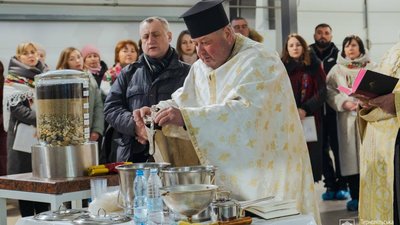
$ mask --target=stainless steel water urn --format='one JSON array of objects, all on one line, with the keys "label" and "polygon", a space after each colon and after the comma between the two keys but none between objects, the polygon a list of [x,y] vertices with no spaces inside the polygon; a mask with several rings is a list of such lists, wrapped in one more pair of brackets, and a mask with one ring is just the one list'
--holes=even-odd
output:
[{"label": "stainless steel water urn", "polygon": [[48,178],[77,177],[86,175],[86,171],[89,166],[98,164],[98,155],[97,142],[89,142],[90,129],[89,124],[89,79],[88,74],[80,71],[72,70],[59,70],[45,73],[35,77],[36,100],[37,132],[39,144],[32,147],[32,162],[33,176],[37,177]]}]

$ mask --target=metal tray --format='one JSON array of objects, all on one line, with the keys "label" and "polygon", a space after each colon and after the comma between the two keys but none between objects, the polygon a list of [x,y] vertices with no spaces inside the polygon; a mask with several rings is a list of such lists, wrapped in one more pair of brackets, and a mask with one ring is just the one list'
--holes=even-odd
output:
[{"label": "metal tray", "polygon": [[33,218],[37,220],[44,221],[71,221],[80,216],[87,215],[90,213],[86,210],[78,209],[67,209],[64,207],[60,206],[59,210],[53,211],[48,211],[40,213],[34,216]]},{"label": "metal tray", "polygon": [[131,221],[131,218],[124,215],[115,215],[111,214],[107,215],[104,211],[104,215],[100,215],[100,213],[97,215],[84,215],[80,216],[72,221],[73,224],[94,225],[107,225],[123,223]]}]

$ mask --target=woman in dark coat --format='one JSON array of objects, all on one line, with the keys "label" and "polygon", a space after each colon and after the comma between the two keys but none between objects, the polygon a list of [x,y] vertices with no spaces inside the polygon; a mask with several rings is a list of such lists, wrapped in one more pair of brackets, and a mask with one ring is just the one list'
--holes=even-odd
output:
[{"label": "woman in dark coat", "polygon": [[314,179],[315,182],[321,180],[322,172],[322,129],[323,129],[321,120],[322,118],[322,105],[326,99],[327,91],[325,79],[326,79],[326,75],[323,70],[321,62],[309,48],[305,40],[299,34],[290,34],[287,39],[282,55],[282,60],[288,73],[291,83],[300,119],[303,120],[305,117],[314,116],[317,132],[317,141],[307,143],[311,161]]},{"label": "woman in dark coat", "polygon": [[[17,127],[21,123],[28,125],[36,126],[35,100],[33,95],[35,86],[34,79],[35,76],[45,71],[45,66],[38,59],[38,55],[36,46],[30,42],[18,44],[16,56],[12,57],[9,64],[8,74],[5,78],[4,90],[3,113],[5,114],[4,119],[5,127],[8,127],[7,136],[7,170],[8,174],[15,174],[32,172],[31,154],[27,152],[19,151],[13,149]],[[49,210],[49,204],[45,203],[26,201],[20,200],[19,202],[20,212],[22,217],[34,215],[34,214]]]}]

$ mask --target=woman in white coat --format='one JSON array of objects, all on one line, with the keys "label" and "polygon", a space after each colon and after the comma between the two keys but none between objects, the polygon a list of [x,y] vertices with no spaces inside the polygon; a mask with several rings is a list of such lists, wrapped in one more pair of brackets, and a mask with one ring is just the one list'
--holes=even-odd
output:
[{"label": "woman in white coat", "polygon": [[327,101],[330,106],[337,111],[339,151],[341,173],[344,177],[349,187],[352,200],[346,203],[348,211],[358,211],[359,187],[359,158],[360,140],[356,118],[359,101],[355,98],[349,96],[337,90],[338,85],[351,88],[351,87],[358,73],[361,68],[373,69],[375,64],[371,63],[368,53],[362,41],[358,36],[350,35],[344,39],[341,52],[338,56],[337,63],[330,71],[327,77],[327,82],[328,96]]}]

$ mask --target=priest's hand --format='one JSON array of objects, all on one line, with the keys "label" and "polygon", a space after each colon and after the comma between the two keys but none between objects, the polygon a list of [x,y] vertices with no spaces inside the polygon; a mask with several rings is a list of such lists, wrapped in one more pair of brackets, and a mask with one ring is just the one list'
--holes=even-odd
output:
[{"label": "priest's hand", "polygon": [[389,94],[377,97],[373,99],[369,100],[369,104],[380,108],[387,113],[395,115],[396,114],[395,101],[395,95],[392,93]]},{"label": "priest's hand", "polygon": [[142,107],[142,108],[134,110],[132,113],[132,116],[135,123],[135,137],[138,142],[142,144],[146,144],[148,139],[146,131],[145,124],[143,119],[146,115],[150,115],[151,114],[150,109],[149,107]]},{"label": "priest's hand", "polygon": [[178,108],[173,107],[169,107],[167,108],[161,109],[157,114],[155,118],[154,122],[161,126],[172,124],[170,125],[183,126],[184,126],[184,121],[181,112]]},{"label": "priest's hand", "polygon": [[367,96],[358,94],[352,94],[351,96],[359,100],[358,106],[359,104],[362,108],[367,109],[371,108],[373,106],[369,104],[369,101],[371,98]]}]

